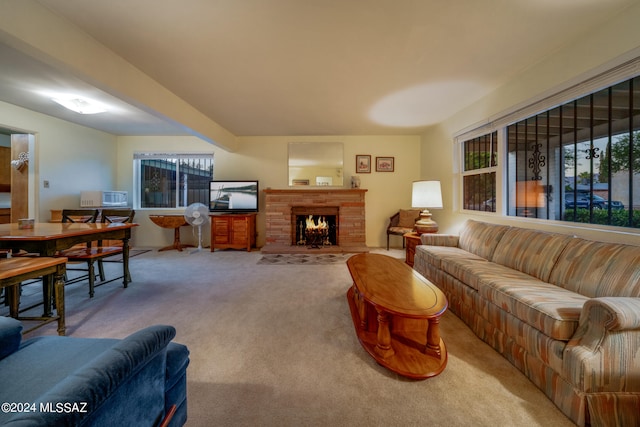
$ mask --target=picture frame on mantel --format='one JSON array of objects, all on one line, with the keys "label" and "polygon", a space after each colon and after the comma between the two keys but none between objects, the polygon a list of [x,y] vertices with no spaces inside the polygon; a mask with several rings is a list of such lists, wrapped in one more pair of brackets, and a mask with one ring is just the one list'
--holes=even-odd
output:
[{"label": "picture frame on mantel", "polygon": [[371,173],[371,155],[356,155],[356,173]]},{"label": "picture frame on mantel", "polygon": [[394,157],[376,157],[376,172],[394,172]]}]

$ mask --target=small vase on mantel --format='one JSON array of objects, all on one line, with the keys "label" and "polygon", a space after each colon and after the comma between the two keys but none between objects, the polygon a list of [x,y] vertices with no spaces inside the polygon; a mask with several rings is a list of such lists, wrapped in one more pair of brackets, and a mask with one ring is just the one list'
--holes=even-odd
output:
[{"label": "small vase on mantel", "polygon": [[361,184],[360,177],[356,176],[352,176],[351,179],[351,188],[357,189],[358,187],[359,189]]}]

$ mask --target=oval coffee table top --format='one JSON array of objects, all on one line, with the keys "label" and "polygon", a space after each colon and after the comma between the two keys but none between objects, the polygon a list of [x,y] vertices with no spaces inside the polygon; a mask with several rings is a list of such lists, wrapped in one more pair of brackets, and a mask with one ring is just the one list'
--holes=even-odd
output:
[{"label": "oval coffee table top", "polygon": [[362,253],[350,257],[346,263],[359,291],[365,299],[375,306],[380,306],[390,313],[412,318],[427,318],[441,315],[446,309],[448,305],[445,295],[437,287],[427,280],[401,260],[380,254]]}]

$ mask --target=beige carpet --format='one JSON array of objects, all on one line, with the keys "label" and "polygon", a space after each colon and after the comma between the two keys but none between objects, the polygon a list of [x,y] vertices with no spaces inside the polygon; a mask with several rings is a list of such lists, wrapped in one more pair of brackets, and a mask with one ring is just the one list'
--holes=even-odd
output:
[{"label": "beige carpet", "polygon": [[[158,323],[174,325],[178,331],[176,340],[187,345],[191,352],[191,364],[188,370],[189,426],[568,426],[572,425],[539,390],[501,356],[475,337],[465,325],[451,313],[446,313],[441,323],[441,333],[449,352],[448,364],[442,375],[423,381],[413,381],[402,378],[377,365],[361,347],[355,335],[345,295],[351,281],[345,263],[321,265],[257,264],[263,255],[259,252],[229,251],[188,253],[151,251],[131,259],[133,281],[127,290],[117,281],[97,288],[94,299],[88,299],[86,283],[67,286],[67,315],[68,335],[82,337],[123,337],[142,327]],[[55,335],[55,325],[48,325],[27,336]],[[380,251],[401,258],[405,257],[402,250]],[[112,263],[107,270],[121,268],[120,264]]]}]

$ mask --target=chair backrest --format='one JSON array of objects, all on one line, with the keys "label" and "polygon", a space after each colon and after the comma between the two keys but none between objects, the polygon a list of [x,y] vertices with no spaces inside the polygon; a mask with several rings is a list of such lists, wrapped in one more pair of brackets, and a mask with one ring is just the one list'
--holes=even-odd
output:
[{"label": "chair backrest", "polygon": [[95,223],[98,215],[98,209],[62,209],[62,223]]},{"label": "chair backrest", "polygon": [[132,223],[135,215],[135,210],[131,209],[103,209],[101,215],[101,223]]},{"label": "chair backrest", "polygon": [[392,227],[397,227],[399,222],[400,214],[399,210],[398,212],[397,212],[389,218],[389,223],[387,229],[391,228]]}]

